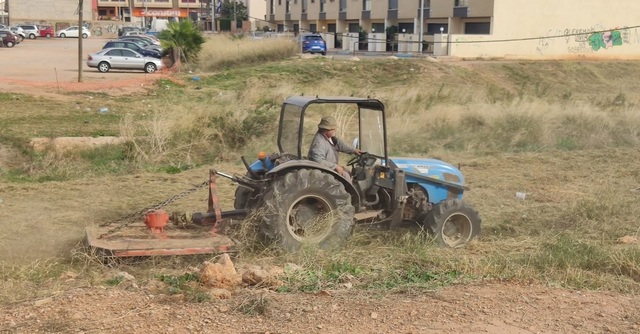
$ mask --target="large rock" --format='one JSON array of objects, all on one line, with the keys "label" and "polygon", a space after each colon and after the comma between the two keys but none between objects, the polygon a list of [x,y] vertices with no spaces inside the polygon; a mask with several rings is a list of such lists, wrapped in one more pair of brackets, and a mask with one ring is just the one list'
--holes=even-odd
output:
[{"label": "large rock", "polygon": [[223,254],[220,260],[216,263],[212,263],[205,261],[199,273],[199,279],[204,285],[211,288],[226,289],[233,289],[241,284],[242,280],[241,276],[237,272],[233,263],[228,254]]},{"label": "large rock", "polygon": [[276,288],[282,286],[283,282],[279,278],[284,272],[283,268],[277,267],[264,268],[254,265],[252,265],[245,268],[242,274],[242,281],[246,284],[252,286],[261,286],[271,288]]}]

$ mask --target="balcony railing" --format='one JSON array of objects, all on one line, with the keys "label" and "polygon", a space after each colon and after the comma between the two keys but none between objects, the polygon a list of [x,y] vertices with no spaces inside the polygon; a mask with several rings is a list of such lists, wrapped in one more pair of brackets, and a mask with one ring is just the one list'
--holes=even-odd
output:
[{"label": "balcony railing", "polygon": [[285,19],[286,21],[290,21],[291,19],[291,13],[286,13],[285,15]]},{"label": "balcony railing", "polygon": [[369,10],[364,10],[366,11],[362,11],[362,16],[360,17],[364,20],[370,20],[371,18],[371,11]]},{"label": "balcony railing", "polygon": [[307,18],[307,15],[308,14],[305,13],[301,14],[301,20],[305,21],[309,18]]},{"label": "balcony railing", "polygon": [[454,17],[468,17],[468,7],[454,7]]},{"label": "balcony railing", "polygon": [[339,12],[339,20],[346,20],[347,18],[347,12]]},{"label": "balcony railing", "polygon": [[275,23],[275,14],[271,14],[270,16],[269,14],[269,22],[271,23]]},{"label": "balcony railing", "polygon": [[398,10],[396,9],[390,9],[388,10],[387,19],[398,19]]},{"label": "balcony railing", "polygon": [[326,20],[326,12],[322,12],[320,13],[319,14],[319,20]]},{"label": "balcony railing", "polygon": [[[430,14],[431,12],[430,8],[423,8],[423,16],[426,20],[426,18],[430,18]],[[420,18],[420,9],[418,9],[417,12],[417,17]]]}]

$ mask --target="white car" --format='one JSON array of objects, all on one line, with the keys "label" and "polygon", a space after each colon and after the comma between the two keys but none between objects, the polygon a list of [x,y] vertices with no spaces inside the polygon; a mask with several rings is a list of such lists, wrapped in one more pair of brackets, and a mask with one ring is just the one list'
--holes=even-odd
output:
[{"label": "white car", "polygon": [[[65,29],[58,31],[58,37],[62,38],[71,37],[79,37],[79,30],[78,26],[72,26]],[[86,28],[82,26],[82,38],[87,38],[91,36],[91,32]]]}]

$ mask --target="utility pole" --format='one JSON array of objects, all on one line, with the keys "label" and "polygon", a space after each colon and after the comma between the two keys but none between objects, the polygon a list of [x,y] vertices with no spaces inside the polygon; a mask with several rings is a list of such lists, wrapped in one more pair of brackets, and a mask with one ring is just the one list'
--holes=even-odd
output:
[{"label": "utility pole", "polygon": [[83,24],[83,0],[79,0],[78,7],[78,82],[83,82],[83,63],[82,59],[83,51],[83,37],[82,37],[84,29]]},{"label": "utility pole", "polygon": [[236,0],[233,0],[234,16],[234,21],[233,19],[234,25],[232,32],[234,32],[235,33],[237,29],[237,25],[236,6]]},{"label": "utility pole", "polygon": [[420,0],[420,18],[419,47],[419,52],[421,55],[424,50],[423,49],[423,43],[424,23],[424,0]]},{"label": "utility pole", "polygon": [[[210,31],[214,32],[217,30],[216,21],[215,17],[217,8],[216,6],[216,2],[215,0],[211,0],[212,6],[211,10],[212,22],[212,30]],[[218,0],[221,1],[223,0]]]},{"label": "utility pole", "polygon": [[145,10],[145,12],[143,17],[144,27],[142,28],[147,28],[147,20],[148,4],[148,0],[144,0]]}]

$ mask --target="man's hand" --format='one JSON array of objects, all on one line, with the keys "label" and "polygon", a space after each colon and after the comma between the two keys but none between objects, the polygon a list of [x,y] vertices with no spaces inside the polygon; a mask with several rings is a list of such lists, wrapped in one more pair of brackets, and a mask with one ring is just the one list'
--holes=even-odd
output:
[{"label": "man's hand", "polygon": [[358,149],[354,149],[354,153],[357,155],[361,155],[363,153],[362,151]]},{"label": "man's hand", "polygon": [[335,171],[339,174],[340,174],[341,176],[344,171],[344,167],[340,166],[341,165],[336,165]]}]

